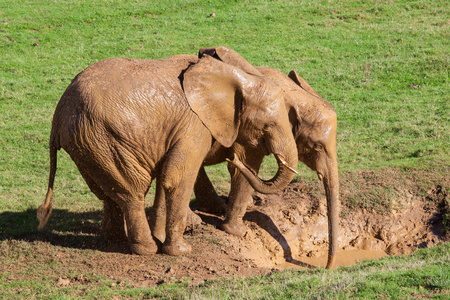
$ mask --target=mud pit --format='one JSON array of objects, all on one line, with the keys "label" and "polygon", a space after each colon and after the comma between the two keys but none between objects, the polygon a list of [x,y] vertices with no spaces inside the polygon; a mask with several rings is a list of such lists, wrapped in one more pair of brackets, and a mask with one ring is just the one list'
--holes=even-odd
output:
[{"label": "mud pit", "polygon": [[[315,188],[299,182],[290,184],[281,195],[267,195],[255,194],[253,205],[248,208],[245,218],[247,232],[243,238],[232,236],[218,229],[223,217],[215,215],[198,212],[202,219],[200,224],[190,226],[185,234],[186,240],[192,244],[193,250],[189,255],[175,257],[159,254],[147,257],[130,255],[126,244],[105,244],[100,231],[101,212],[95,212],[94,217],[88,217],[76,234],[58,231],[58,222],[65,222],[63,215],[58,221],[58,212],[54,212],[54,225],[49,223],[50,228],[43,232],[25,233],[21,236],[5,239],[0,242],[0,249],[3,255],[18,257],[17,261],[2,270],[10,275],[8,281],[42,275],[32,271],[49,260],[58,267],[44,277],[53,278],[56,286],[91,284],[91,277],[107,277],[120,284],[145,287],[182,280],[197,284],[209,279],[225,276],[246,276],[271,273],[286,268],[312,268],[325,266],[328,245],[327,234],[326,204],[319,182]],[[370,213],[362,209],[349,211],[343,208],[340,227],[338,266],[348,266],[365,259],[393,255],[409,254],[418,248],[429,247],[449,239],[442,235],[442,218],[439,205],[447,195],[440,185],[431,185],[426,195],[410,191],[413,185],[406,184],[390,214]],[[351,187],[343,178],[341,186],[342,201],[347,201]],[[377,185],[377,178],[367,174],[371,185]],[[448,186],[448,180],[444,178],[444,184]],[[26,253],[33,253],[33,259]]]},{"label": "mud pit", "polygon": [[[304,267],[308,268],[325,267],[327,259],[328,243],[328,229],[326,203],[325,197],[316,197],[308,193],[309,188],[301,183],[293,183],[280,195],[270,195],[254,194],[254,205],[249,208],[244,219],[248,230],[242,239],[217,233],[226,245],[245,259],[251,261],[258,267],[275,268]],[[431,209],[427,200],[409,198],[390,214],[383,215],[360,210],[342,218],[340,224],[339,248],[337,266],[349,266],[365,259],[374,259],[389,255],[398,255],[409,254],[418,248],[431,247],[445,239],[442,235],[441,215],[438,208]],[[220,223],[210,215],[198,212],[207,223],[218,227]],[[437,186],[428,193],[437,197],[442,192],[441,187]]]}]

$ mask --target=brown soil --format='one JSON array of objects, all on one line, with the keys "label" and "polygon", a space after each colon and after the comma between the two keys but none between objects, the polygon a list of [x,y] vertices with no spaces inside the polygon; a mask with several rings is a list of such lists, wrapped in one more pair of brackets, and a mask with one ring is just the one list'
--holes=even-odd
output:
[{"label": "brown soil", "polygon": [[[193,250],[189,255],[175,257],[159,254],[147,257],[129,254],[126,244],[105,244],[100,231],[101,212],[76,217],[85,219],[75,234],[57,230],[59,225],[70,217],[54,211],[53,226],[42,232],[25,232],[21,234],[0,239],[0,256],[9,258],[10,264],[1,264],[1,272],[8,275],[7,280],[28,279],[39,279],[44,275],[36,270],[41,265],[47,266],[44,270],[46,278],[54,278],[55,285],[70,286],[90,283],[93,278],[109,277],[118,284],[147,287],[162,283],[189,280],[194,285],[209,279],[224,276],[247,276],[267,273],[286,268],[312,268],[325,265],[327,249],[327,231],[326,204],[319,185],[296,182],[289,185],[281,195],[254,195],[254,203],[248,210],[244,220],[248,229],[243,239],[229,235],[218,229],[223,216],[199,213],[203,223],[190,226],[185,235],[186,240],[192,244]],[[419,195],[414,190],[414,184],[406,184],[404,189],[397,189],[397,200],[390,208],[390,213],[355,209],[351,211],[343,208],[340,229],[338,265],[350,265],[367,258],[377,258],[388,255],[408,254],[419,248],[432,246],[447,239],[442,233],[442,218],[439,204],[446,198],[445,190],[439,185],[431,184],[426,195]],[[391,182],[379,182],[375,173],[360,173],[355,177],[364,179],[372,185],[385,189]],[[342,178],[342,202],[347,201],[350,183],[354,179]],[[448,186],[448,177],[444,183]]]}]

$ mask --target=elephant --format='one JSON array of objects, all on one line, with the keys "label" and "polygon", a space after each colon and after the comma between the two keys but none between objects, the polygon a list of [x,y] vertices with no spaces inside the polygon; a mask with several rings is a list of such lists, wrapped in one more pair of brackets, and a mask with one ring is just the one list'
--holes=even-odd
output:
[{"label": "elephant", "polygon": [[[97,62],[83,70],[74,78],[61,97],[54,112],[49,143],[50,168],[47,192],[43,204],[37,209],[38,228],[42,229],[48,221],[52,211],[52,197],[57,165],[57,152],[62,148],[69,154],[90,189],[104,204],[102,227],[106,239],[127,239],[132,254],[151,255],[159,251],[171,255],[182,255],[190,252],[193,248],[183,238],[190,198],[199,170],[214,146],[230,149],[248,146],[276,156],[279,167],[273,179],[263,181],[241,161],[240,153],[230,153],[226,158],[250,183],[253,188],[262,193],[276,193],[285,188],[294,177],[298,162],[298,154],[282,89],[270,80],[251,69],[243,69],[206,54],[201,57],[181,54],[158,60],[152,59],[111,58]],[[144,199],[154,178],[156,182],[156,201],[163,201],[164,216],[156,219],[159,229],[164,231],[165,239],[161,244],[152,231],[146,216]]]},{"label": "elephant", "polygon": [[[257,71],[264,77],[271,80],[282,89],[284,98],[297,148],[298,159],[304,163],[311,169],[317,172],[319,180],[323,181],[326,194],[328,214],[329,238],[329,249],[327,267],[329,269],[334,267],[338,244],[339,188],[336,148],[337,115],[331,105],[325,100],[302,78],[295,71],[291,71],[288,76],[281,72],[267,67],[256,67]],[[233,164],[229,164],[228,168],[231,175],[231,185],[227,207],[222,200],[216,193],[202,165],[194,189],[199,210],[210,212],[215,212],[225,209],[225,219],[222,225],[224,231],[237,236],[243,236],[247,230],[242,220],[248,205],[252,200],[253,188],[242,173]],[[214,144],[203,166],[216,164],[224,161],[233,152],[240,157],[245,165],[256,174],[259,170],[265,153],[260,144],[255,148],[248,144],[241,145],[236,144],[229,148]],[[226,63],[239,65],[243,58],[228,48],[218,48],[202,49],[203,53],[212,55]]]}]

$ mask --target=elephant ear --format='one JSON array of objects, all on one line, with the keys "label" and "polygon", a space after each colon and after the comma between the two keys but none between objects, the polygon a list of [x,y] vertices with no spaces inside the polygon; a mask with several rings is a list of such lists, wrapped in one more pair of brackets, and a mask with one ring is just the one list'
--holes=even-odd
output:
[{"label": "elephant ear", "polygon": [[234,51],[226,47],[220,46],[222,47],[202,48],[199,51],[199,58],[204,57],[202,56],[208,55],[215,58],[220,60],[225,63],[235,67],[237,67],[250,74],[260,76],[264,75],[259,71],[256,68],[240,55]]},{"label": "elephant ear", "polygon": [[321,98],[319,94],[301,77],[298,75],[296,71],[292,70],[289,74],[288,77],[293,80],[296,84],[306,91],[313,95]]},{"label": "elephant ear", "polygon": [[203,56],[198,63],[189,67],[184,74],[183,83],[183,88],[188,102],[191,108],[209,130],[215,139],[221,144],[226,147],[230,147],[237,137],[240,124],[240,113],[242,105],[243,97],[242,93],[245,82],[249,75],[239,69],[226,64],[209,56]]}]

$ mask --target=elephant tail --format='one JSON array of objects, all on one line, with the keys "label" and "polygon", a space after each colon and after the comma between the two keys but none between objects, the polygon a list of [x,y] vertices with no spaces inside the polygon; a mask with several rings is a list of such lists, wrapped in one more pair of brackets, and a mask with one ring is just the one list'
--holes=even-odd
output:
[{"label": "elephant tail", "polygon": [[50,141],[50,145],[49,149],[50,155],[50,168],[48,188],[46,196],[43,204],[38,208],[37,213],[37,219],[39,220],[39,224],[38,229],[42,229],[47,223],[50,216],[52,212],[52,205],[51,201],[55,176],[57,167],[57,151],[61,148],[55,144],[54,133],[52,129],[52,135]]}]

